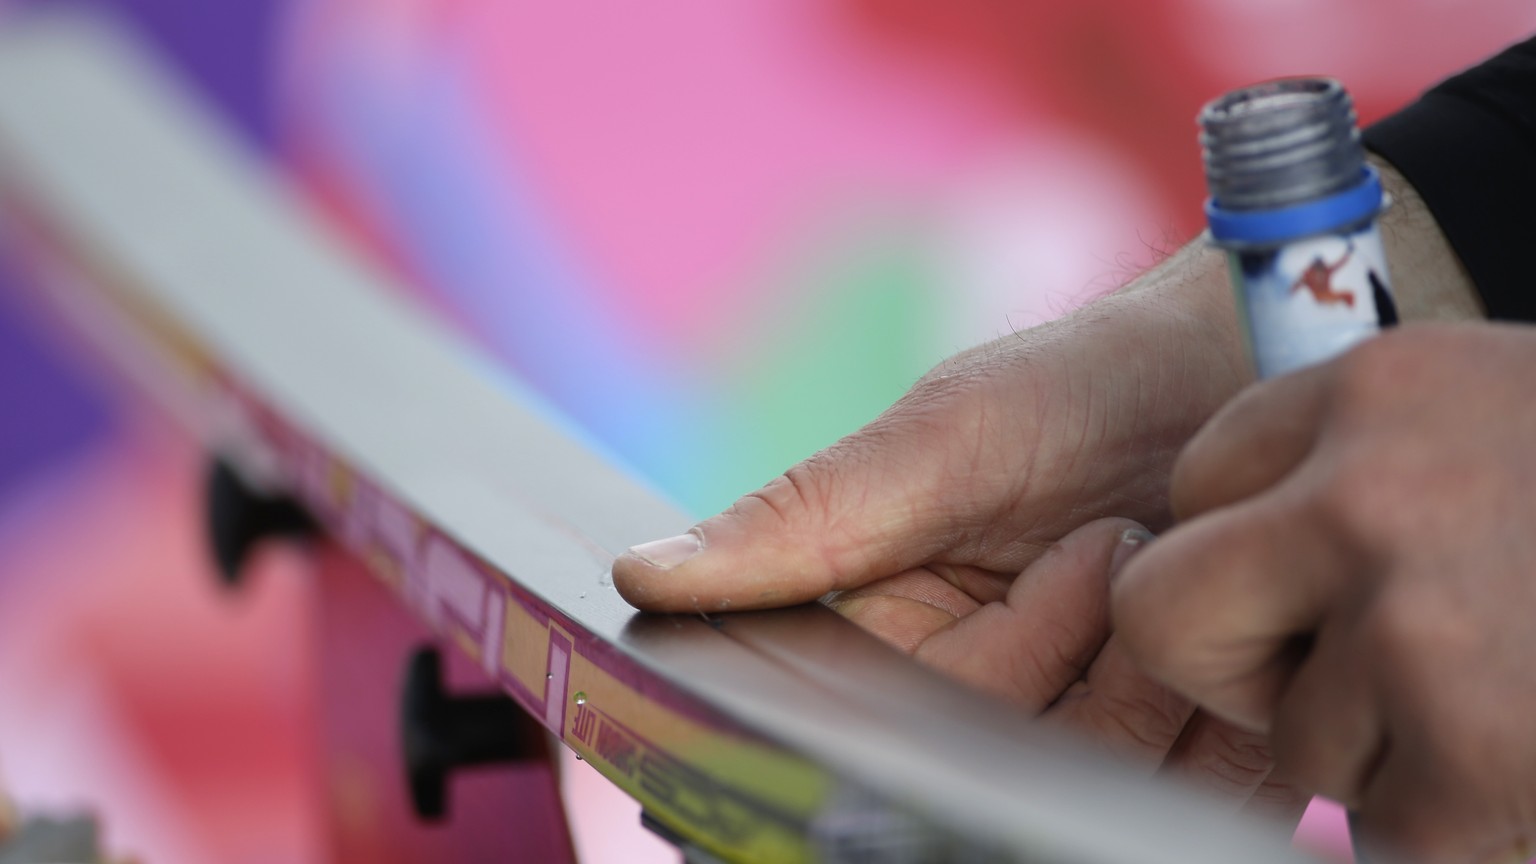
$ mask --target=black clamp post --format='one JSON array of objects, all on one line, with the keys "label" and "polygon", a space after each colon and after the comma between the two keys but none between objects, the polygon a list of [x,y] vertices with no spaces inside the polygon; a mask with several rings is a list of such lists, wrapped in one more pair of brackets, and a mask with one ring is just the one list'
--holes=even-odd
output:
[{"label": "black clamp post", "polygon": [[441,659],[436,649],[425,648],[415,651],[408,661],[401,702],[401,739],[411,799],[417,815],[426,820],[440,820],[447,814],[447,777],[457,770],[547,758],[543,728],[509,698],[499,692],[453,696],[444,693],[441,671]]},{"label": "black clamp post", "polygon": [[232,588],[240,585],[242,568],[253,548],[263,540],[273,537],[304,537],[314,533],[315,525],[307,513],[290,498],[264,495],[251,488],[229,463],[216,456],[211,462],[206,482],[207,529],[212,552],[222,584]]}]

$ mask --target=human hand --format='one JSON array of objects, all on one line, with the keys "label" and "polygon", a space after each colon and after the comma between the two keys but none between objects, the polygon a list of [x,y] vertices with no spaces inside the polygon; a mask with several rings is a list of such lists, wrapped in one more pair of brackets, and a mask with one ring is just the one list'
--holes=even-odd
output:
[{"label": "human hand", "polygon": [[1191,248],[1160,270],[1169,288],[1112,295],[1061,320],[971,349],[940,364],[875,421],[787,472],[683,536],[636,547],[617,559],[614,584],[631,604],[653,611],[741,610],[802,603],[833,591],[849,592],[895,576],[921,576],[944,596],[904,597],[929,609],[845,592],[840,605],[889,641],[909,650],[935,625],[912,616],[930,616],[941,625],[951,619],[946,603],[963,595],[984,603],[999,599],[1020,570],[1072,530],[1100,516],[1125,516],[1155,527],[1168,523],[1165,479],[1186,438],[1248,378],[1219,256]]},{"label": "human hand", "polygon": [[1536,452],[1536,333],[1527,328],[1482,325],[1402,328],[1359,347],[1337,361],[1255,386],[1234,400],[1191,441],[1172,475],[1172,501],[1182,522],[1128,564],[1115,584],[1113,608],[1117,633],[1144,668],[1217,715],[1269,736],[1286,779],[1351,806],[1363,841],[1427,862],[1526,861],[1536,834],[1536,740],[1528,729],[1536,708],[1536,530]]},{"label": "human hand", "polygon": [[[1106,610],[1110,564],[1133,521],[1096,519],[1113,513],[1156,525],[1166,523],[1165,481],[1174,455],[1205,416],[1240,386],[1246,374],[1234,327],[1210,323],[1234,320],[1219,256],[1193,248],[1159,271],[1166,288],[1112,296],[1062,321],[974,349],[941,365],[879,419],[679,538],[639,547],[615,562],[615,585],[637,607],[661,611],[736,610],[803,602],[836,591],[828,602],[850,619],[928,664],[1073,729],[1141,764],[1193,777],[1246,800],[1267,776],[1269,763],[1259,740],[1203,718],[1191,722],[1192,706],[1138,673],[1108,633]],[[1262,794],[1294,810],[1295,797],[1266,786]]]}]

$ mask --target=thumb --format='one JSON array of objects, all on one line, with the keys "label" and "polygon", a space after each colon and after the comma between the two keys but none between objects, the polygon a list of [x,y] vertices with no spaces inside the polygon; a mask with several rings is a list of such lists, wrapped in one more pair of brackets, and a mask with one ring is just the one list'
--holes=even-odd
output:
[{"label": "thumb", "polygon": [[912,436],[869,433],[868,429],[797,465],[761,489],[744,496],[724,512],[697,525],[686,534],[633,547],[617,558],[613,566],[614,585],[628,602],[648,611],[710,611],[767,608],[809,601],[835,590],[849,589],[929,561],[952,543],[955,500],[935,493],[943,484],[932,453],[911,446]]}]

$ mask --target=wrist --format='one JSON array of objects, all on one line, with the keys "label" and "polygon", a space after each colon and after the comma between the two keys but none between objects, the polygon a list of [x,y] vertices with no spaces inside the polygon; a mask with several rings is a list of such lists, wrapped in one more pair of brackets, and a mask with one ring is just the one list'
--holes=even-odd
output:
[{"label": "wrist", "polygon": [[1241,331],[1225,254],[1200,236],[1185,245],[1167,259],[1125,287],[1113,300],[1126,307],[1126,314],[1137,319],[1141,326],[1157,333],[1160,340],[1169,344],[1184,362],[1202,367],[1183,371],[1209,376],[1222,401],[1254,379]]},{"label": "wrist", "polygon": [[1468,274],[1422,198],[1404,176],[1379,155],[1370,154],[1370,160],[1380,173],[1384,189],[1391,197],[1391,203],[1380,219],[1382,239],[1392,278],[1394,298],[1403,321],[1458,321],[1481,320],[1486,317],[1481,300]]},{"label": "wrist", "polygon": [[[1133,417],[1124,426],[1125,437],[1114,444],[1138,463],[1136,474],[1148,485],[1130,498],[1165,506],[1167,473],[1191,436],[1236,393],[1255,379],[1242,336],[1224,254],[1198,238],[1120,291],[1096,304],[1093,340],[1101,357],[1115,358],[1109,372],[1119,401]],[[1147,511],[1116,511],[1155,526],[1167,525],[1167,512],[1155,508]]]}]

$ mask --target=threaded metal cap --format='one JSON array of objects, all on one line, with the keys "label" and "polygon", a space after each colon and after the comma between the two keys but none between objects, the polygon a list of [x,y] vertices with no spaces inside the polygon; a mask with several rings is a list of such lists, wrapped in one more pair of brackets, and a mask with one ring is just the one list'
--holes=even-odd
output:
[{"label": "threaded metal cap", "polygon": [[1365,158],[1351,98],[1338,81],[1326,78],[1298,78],[1270,81],[1232,91],[1207,104],[1198,115],[1208,190],[1217,205],[1227,210],[1246,211],[1279,208],[1321,199],[1349,188],[1360,181]]}]

